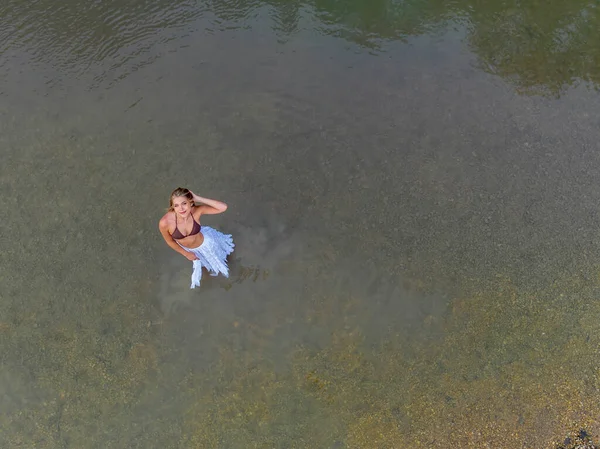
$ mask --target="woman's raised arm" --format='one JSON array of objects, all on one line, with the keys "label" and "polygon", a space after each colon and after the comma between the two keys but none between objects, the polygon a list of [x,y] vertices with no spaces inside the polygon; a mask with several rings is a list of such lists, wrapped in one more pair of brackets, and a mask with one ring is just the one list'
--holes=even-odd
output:
[{"label": "woman's raised arm", "polygon": [[198,206],[201,210],[201,214],[217,214],[225,212],[229,206],[223,202],[211,199],[201,197],[190,191],[192,194],[194,203],[200,203],[200,206]]}]

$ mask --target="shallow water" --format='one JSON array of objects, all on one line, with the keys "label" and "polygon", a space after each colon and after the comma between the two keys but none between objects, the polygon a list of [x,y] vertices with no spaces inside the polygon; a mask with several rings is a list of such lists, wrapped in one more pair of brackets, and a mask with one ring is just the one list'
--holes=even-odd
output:
[{"label": "shallow water", "polygon": [[[594,2],[481,4],[474,2],[156,2],[8,1],[0,6],[0,123],[2,209],[0,267],[1,447],[280,448],[544,447],[582,428],[598,433],[598,297],[600,285],[598,223],[599,176],[598,15]],[[190,263],[164,245],[156,227],[171,190],[180,185],[229,203],[229,211],[203,221],[235,236],[230,279],[205,277],[200,290],[189,290]]]}]

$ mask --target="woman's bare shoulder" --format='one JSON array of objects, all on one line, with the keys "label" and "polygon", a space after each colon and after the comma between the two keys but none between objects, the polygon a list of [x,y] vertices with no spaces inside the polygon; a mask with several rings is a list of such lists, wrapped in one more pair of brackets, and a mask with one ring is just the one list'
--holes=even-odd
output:
[{"label": "woman's bare shoulder", "polygon": [[159,221],[159,227],[164,228],[168,228],[171,223],[172,223],[173,219],[173,212],[169,210]]}]

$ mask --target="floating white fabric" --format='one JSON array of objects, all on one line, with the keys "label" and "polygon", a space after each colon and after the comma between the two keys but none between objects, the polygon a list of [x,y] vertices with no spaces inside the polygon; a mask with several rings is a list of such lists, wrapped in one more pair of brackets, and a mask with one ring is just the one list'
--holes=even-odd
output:
[{"label": "floating white fabric", "polygon": [[202,274],[202,267],[206,268],[212,277],[222,273],[225,277],[229,277],[229,270],[226,257],[233,252],[235,246],[231,235],[226,235],[215,229],[208,226],[201,226],[201,232],[205,238],[203,242],[198,248],[188,248],[180,244],[181,247],[186,251],[194,254],[199,259],[193,261],[193,271],[191,277],[191,288],[199,287],[201,282]]}]

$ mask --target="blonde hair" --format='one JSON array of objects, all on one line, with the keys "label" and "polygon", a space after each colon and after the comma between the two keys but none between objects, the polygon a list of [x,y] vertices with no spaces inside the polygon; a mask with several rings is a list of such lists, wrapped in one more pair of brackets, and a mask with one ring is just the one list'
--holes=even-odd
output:
[{"label": "blonde hair", "polygon": [[179,197],[184,197],[188,199],[192,204],[193,207],[194,205],[193,196],[189,189],[180,187],[179,187],[173,191],[170,196],[170,205],[168,209],[168,211],[174,211],[173,206],[173,199]]}]

